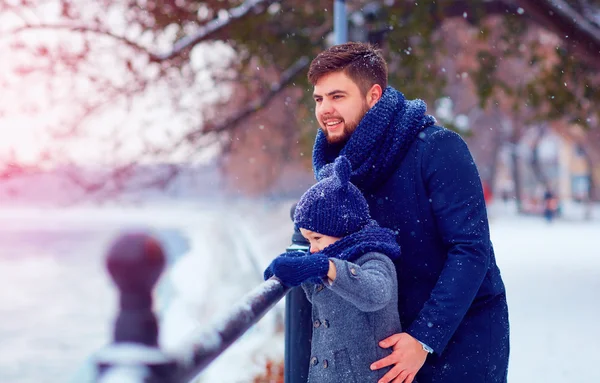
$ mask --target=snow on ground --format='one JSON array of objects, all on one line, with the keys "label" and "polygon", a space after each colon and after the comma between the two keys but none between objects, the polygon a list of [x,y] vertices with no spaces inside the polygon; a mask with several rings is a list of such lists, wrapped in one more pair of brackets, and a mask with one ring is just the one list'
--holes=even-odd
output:
[{"label": "snow on ground", "polygon": [[509,381],[518,383],[533,382],[560,382],[565,381],[600,382],[600,371],[596,366],[600,356],[600,328],[597,324],[600,314],[600,221],[588,222],[559,220],[550,224],[537,217],[509,217],[496,218],[492,223],[491,232],[497,258],[507,289],[511,330],[511,354],[509,370]]},{"label": "snow on ground", "polygon": [[[262,282],[262,271],[271,258],[283,251],[289,242],[291,226],[288,216],[289,204],[275,205],[247,202],[212,201],[208,203],[188,202],[148,207],[120,206],[61,208],[0,208],[0,279],[6,283],[1,294],[0,316],[0,382],[10,382],[69,381],[79,383],[90,380],[92,369],[88,357],[110,341],[117,300],[116,292],[105,270],[103,258],[108,247],[121,230],[149,230],[163,241],[171,268],[162,277],[156,293],[156,306],[161,322],[161,341],[166,348],[174,346],[191,331],[204,326],[248,291]],[[230,383],[263,372],[265,358],[280,356],[283,351],[282,336],[274,331],[276,323],[281,323],[281,305],[266,317],[204,374],[203,381],[210,381],[211,371],[218,371],[229,354],[244,362],[235,364],[241,371],[232,370]]]},{"label": "snow on ground", "polygon": [[14,227],[20,223],[13,220],[0,219],[0,278],[3,286],[0,293],[0,382],[30,383],[43,381],[64,382],[77,368],[88,354],[105,342],[110,331],[115,298],[103,268],[102,257],[105,246],[112,234],[107,231],[91,231],[86,229],[65,232],[55,227],[39,227],[24,231]]},{"label": "snow on ground", "polygon": [[[219,221],[211,226],[210,236],[212,240],[210,246],[206,240],[207,234],[204,229],[187,231],[192,241],[191,249],[172,268],[170,282],[173,286],[173,298],[163,317],[163,332],[161,336],[161,344],[168,352],[177,353],[178,346],[193,330],[216,324],[211,318],[219,318],[228,311],[229,307],[251,289],[261,283],[263,271],[273,257],[284,251],[290,240],[293,227],[289,217],[289,203],[258,208],[254,204],[231,204],[228,210],[219,214]],[[283,359],[283,336],[280,330],[282,321],[284,301],[281,301],[273,310],[201,374],[197,383],[211,382],[249,382],[257,375],[263,373],[266,359]]]},{"label": "snow on ground", "polygon": [[[85,365],[86,358],[109,341],[116,305],[115,291],[103,268],[103,255],[111,239],[123,228],[148,228],[159,236],[168,250],[171,267],[161,280],[156,296],[161,322],[161,344],[167,349],[174,349],[190,332],[209,325],[234,302],[259,283],[264,267],[289,244],[291,229],[288,210],[291,203],[263,204],[252,200],[233,203],[181,203],[161,206],[58,209],[0,209],[0,278],[6,286],[0,294],[0,340],[0,382],[71,381],[79,383],[89,378],[89,364]],[[492,236],[499,265],[506,283],[510,314],[512,343],[509,380],[514,383],[578,381],[583,382],[600,382],[600,372],[593,363],[600,359],[600,328],[595,324],[600,315],[600,253],[599,249],[600,207],[594,213],[595,221],[583,223],[578,205],[567,206],[564,219],[548,224],[539,217],[516,217],[510,207],[495,204],[490,211]],[[277,327],[281,320],[282,303],[219,358],[200,377],[199,382],[251,383],[253,375],[263,372],[264,360],[282,358],[284,341]]]}]

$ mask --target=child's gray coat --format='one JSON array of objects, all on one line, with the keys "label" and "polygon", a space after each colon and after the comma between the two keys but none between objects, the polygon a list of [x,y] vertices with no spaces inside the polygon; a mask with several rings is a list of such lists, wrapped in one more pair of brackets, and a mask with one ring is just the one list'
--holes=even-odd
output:
[{"label": "child's gray coat", "polygon": [[307,283],[302,285],[312,306],[313,332],[308,383],[376,383],[390,368],[372,371],[368,368],[372,363],[390,354],[392,350],[379,347],[378,342],[396,333],[402,332],[398,313],[397,282],[395,267],[389,257],[380,253],[370,252],[351,262],[330,258],[336,266],[337,276],[331,285],[326,279],[323,286]]}]

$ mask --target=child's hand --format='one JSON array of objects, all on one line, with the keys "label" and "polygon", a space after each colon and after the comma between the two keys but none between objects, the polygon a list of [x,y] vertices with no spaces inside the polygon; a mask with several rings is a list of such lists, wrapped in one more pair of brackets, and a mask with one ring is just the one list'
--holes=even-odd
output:
[{"label": "child's hand", "polygon": [[[304,256],[308,253],[301,251],[295,250],[297,251],[289,251],[281,254],[277,257],[289,257],[291,258]],[[264,281],[270,278],[274,275],[272,269],[273,261],[265,270],[263,274]]]},{"label": "child's hand", "polygon": [[312,255],[296,256],[295,257],[283,256],[277,257],[271,264],[267,270],[270,270],[284,285],[293,287],[298,285],[311,279],[325,277],[329,269],[329,259],[325,256],[321,254],[310,254]]}]

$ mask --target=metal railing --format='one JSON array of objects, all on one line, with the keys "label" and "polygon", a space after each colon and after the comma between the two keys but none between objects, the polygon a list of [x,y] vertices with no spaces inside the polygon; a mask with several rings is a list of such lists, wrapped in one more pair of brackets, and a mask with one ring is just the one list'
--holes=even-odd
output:
[{"label": "metal railing", "polygon": [[[258,321],[278,302],[287,294],[285,309],[285,336],[284,375],[285,383],[306,383],[310,353],[311,317],[311,308],[301,288],[287,289],[275,277],[263,282],[231,307],[226,316],[219,321],[220,325],[190,335],[175,356],[164,353],[158,345],[159,324],[152,308],[154,287],[165,267],[165,255],[159,242],[150,235],[143,233],[129,233],[121,236],[111,246],[106,259],[107,270],[119,290],[119,309],[115,322],[112,343],[99,351],[92,357],[96,367],[94,382],[103,383],[188,383],[201,373],[207,366]],[[288,250],[308,250],[307,242],[296,229],[292,237],[292,243]]]}]

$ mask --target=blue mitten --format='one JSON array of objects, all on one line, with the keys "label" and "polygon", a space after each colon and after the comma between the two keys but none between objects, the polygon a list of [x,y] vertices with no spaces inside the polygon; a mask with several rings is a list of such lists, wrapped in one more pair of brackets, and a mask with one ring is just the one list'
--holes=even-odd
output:
[{"label": "blue mitten", "polygon": [[315,279],[325,277],[329,269],[329,259],[325,256],[321,254],[315,254],[298,257],[279,257],[272,261],[270,268],[274,275],[281,280],[284,285],[292,287],[297,286],[304,282]]},{"label": "blue mitten", "polygon": [[[308,253],[304,251],[295,250],[297,251],[288,251],[279,255],[278,257],[299,257],[304,256]],[[270,278],[274,275],[272,268],[273,262],[265,269],[263,274],[264,280],[266,280]]]}]

